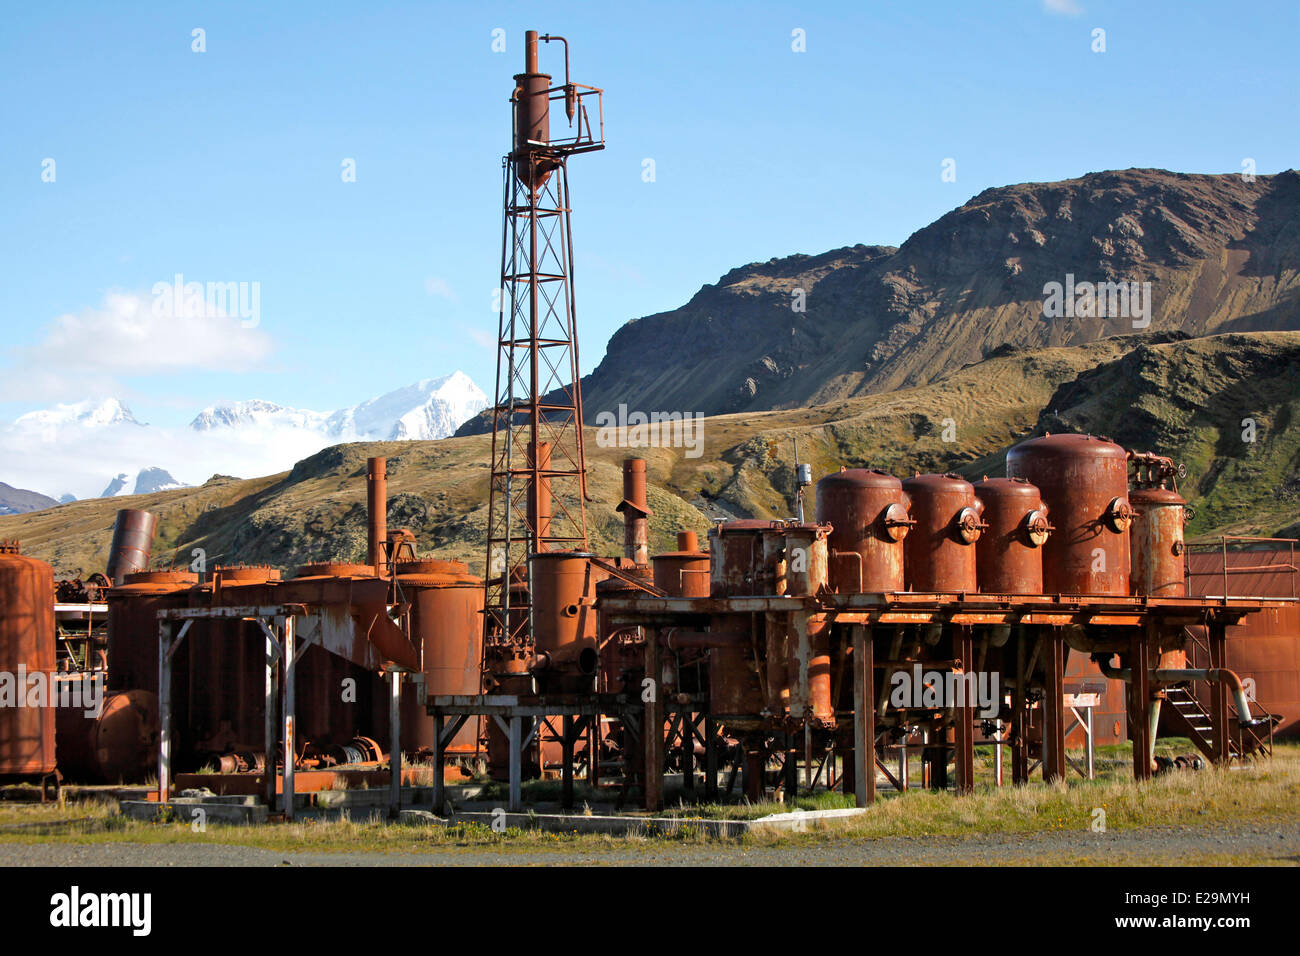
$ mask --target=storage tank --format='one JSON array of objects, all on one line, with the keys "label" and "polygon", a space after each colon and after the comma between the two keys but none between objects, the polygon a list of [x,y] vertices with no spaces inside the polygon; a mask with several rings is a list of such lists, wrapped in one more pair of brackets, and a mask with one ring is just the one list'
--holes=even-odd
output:
[{"label": "storage tank", "polygon": [[781,595],[785,591],[784,526],[782,522],[762,519],[741,519],[721,523],[710,529],[710,595],[716,597],[726,596]]},{"label": "storage tank", "polygon": [[[411,603],[411,633],[420,652],[427,696],[479,694],[481,680],[482,613],[484,598],[483,580],[470,574],[468,565],[460,562],[439,560],[400,562],[396,567],[396,579],[403,598]],[[432,720],[419,706],[414,687],[407,686],[403,702],[403,729],[404,747],[410,750],[433,749]],[[477,745],[476,721],[468,721],[446,748],[448,752],[473,752]]]},{"label": "storage tank", "polygon": [[1041,594],[1043,589],[1042,546],[1051,532],[1047,510],[1036,486],[1021,478],[985,478],[973,484],[974,493],[982,505],[981,517],[987,526],[975,544],[977,582],[980,592],[1000,594]]},{"label": "storage tank", "polygon": [[120,509],[117,514],[106,569],[107,576],[114,585],[123,585],[126,575],[133,572],[148,569],[156,525],[155,515],[148,511],[132,509]]},{"label": "storage tank", "polygon": [[1043,584],[1045,593],[1109,595],[1130,594],[1130,527],[1132,512],[1128,499],[1128,464],[1125,450],[1107,439],[1081,434],[1046,435],[1014,445],[1007,453],[1007,476],[1026,479],[1038,487],[1055,529],[1043,546]]},{"label": "storage tank", "polygon": [[[138,783],[157,770],[159,724],[157,696],[151,692],[139,690],[103,692],[101,683],[98,693],[102,693],[101,708],[97,714],[79,706],[65,706],[57,708],[56,731],[58,766],[65,781],[79,783]],[[103,681],[102,671],[59,675],[58,682],[66,685],[81,684],[75,695],[68,689],[69,699],[88,701],[86,684],[94,680]]]},{"label": "storage tank", "polygon": [[[143,689],[158,693],[158,611],[190,607],[193,592],[198,588],[198,575],[187,571],[159,570],[134,572],[126,575],[125,584],[106,590],[108,638],[108,689],[113,690]],[[188,663],[188,637],[177,652]]]},{"label": "storage tank", "polygon": [[[53,773],[56,767],[54,709],[49,706],[26,706],[36,681],[45,680],[47,693],[51,688],[56,669],[53,568],[44,562],[23,556],[17,542],[1,542],[0,547],[0,669],[14,675],[13,699],[0,706],[0,776],[43,776]],[[29,676],[20,686],[16,682],[20,671],[28,675],[45,675],[33,681]]]},{"label": "storage tank", "polygon": [[1167,597],[1186,597],[1184,531],[1187,502],[1175,491],[1163,488],[1135,488],[1128,495],[1135,513],[1130,530],[1131,562],[1131,588],[1133,594]]},{"label": "storage tank", "polygon": [[694,532],[682,532],[677,535],[678,550],[653,556],[651,560],[654,569],[653,582],[670,597],[708,597],[710,593],[710,559],[708,553],[698,550],[698,538]]},{"label": "storage tank", "polygon": [[785,525],[785,594],[793,596],[813,596],[829,584],[829,555],[828,538],[833,529],[828,525],[791,522]]},{"label": "storage tank", "polygon": [[588,677],[596,673],[598,663],[596,614],[594,605],[596,583],[607,575],[597,575],[591,561],[593,554],[575,551],[547,551],[529,555],[530,580],[533,594],[532,620],[537,671],[561,672]]},{"label": "storage tank", "polygon": [[902,488],[911,501],[910,515],[915,524],[905,541],[905,585],[909,591],[974,592],[978,589],[975,545],[984,526],[980,516],[980,505],[971,483],[955,474],[919,474],[902,482]]},{"label": "storage tank", "polygon": [[816,495],[816,522],[833,527],[828,539],[830,587],[840,593],[903,591],[905,586],[904,563],[904,540],[913,523],[908,515],[909,502],[897,477],[875,469],[843,469],[818,481]]}]

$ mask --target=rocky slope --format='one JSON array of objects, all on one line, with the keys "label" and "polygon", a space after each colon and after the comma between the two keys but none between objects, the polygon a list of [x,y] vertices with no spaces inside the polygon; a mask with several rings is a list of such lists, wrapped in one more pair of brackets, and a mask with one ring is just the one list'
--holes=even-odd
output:
[{"label": "rocky slope", "polygon": [[[1219,332],[1300,329],[1300,175],[1293,171],[1245,182],[1240,175],[1192,175],[1145,169],[1093,173],[1076,180],[1016,185],[987,190],[910,237],[900,248],[854,246],[814,256],[795,256],[738,268],[700,291],[679,309],[627,322],[610,340],[603,360],[583,384],[587,418],[625,402],[633,409],[718,413],[803,406],[933,382],[1005,345],[1026,348],[1077,345],[1141,328],[1201,335]],[[1133,326],[1134,316],[1044,315],[1045,286],[1077,282],[1150,282],[1149,325]],[[482,416],[462,426],[461,435],[491,427]],[[794,310],[796,291],[804,292],[803,312]]]}]

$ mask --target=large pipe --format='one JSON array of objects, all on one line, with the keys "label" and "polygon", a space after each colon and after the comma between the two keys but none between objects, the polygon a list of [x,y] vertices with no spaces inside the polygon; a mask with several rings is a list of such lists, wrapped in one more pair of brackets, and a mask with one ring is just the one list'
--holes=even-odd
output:
[{"label": "large pipe", "polygon": [[[1254,726],[1265,722],[1267,718],[1252,718],[1247,696],[1240,678],[1234,671],[1226,668],[1208,668],[1206,669],[1156,669],[1151,672],[1151,680],[1163,683],[1177,683],[1195,680],[1204,680],[1214,683],[1225,682],[1233,693],[1240,723],[1245,726]],[[1108,660],[1097,662],[1100,670],[1105,677],[1126,682],[1132,682],[1131,668],[1114,668]]]},{"label": "large pipe", "polygon": [[550,470],[552,445],[548,442],[529,443],[527,456],[530,469],[536,467],[536,480],[530,483],[528,493],[528,521],[535,534],[533,545],[535,551],[547,550],[545,540],[549,537],[552,520],[552,499]]},{"label": "large pipe", "polygon": [[380,577],[386,576],[388,571],[385,544],[387,536],[386,514],[387,510],[386,457],[372,457],[367,459],[368,523],[368,562]]},{"label": "large pipe", "polygon": [[125,583],[126,574],[148,569],[156,525],[156,516],[149,511],[130,509],[120,509],[117,514],[106,570],[106,575],[116,587]]},{"label": "large pipe", "polygon": [[646,497],[646,461],[640,458],[628,458],[623,461],[623,499],[616,508],[624,515],[625,535],[625,557],[638,566],[648,565],[648,518],[652,513],[647,504]]}]

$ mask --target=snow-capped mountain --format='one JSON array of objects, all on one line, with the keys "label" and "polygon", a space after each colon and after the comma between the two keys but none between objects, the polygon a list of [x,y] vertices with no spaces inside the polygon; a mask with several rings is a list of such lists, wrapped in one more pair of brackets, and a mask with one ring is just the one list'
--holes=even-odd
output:
[{"label": "snow-capped mountain", "polygon": [[128,488],[129,474],[120,473],[112,479],[99,497],[110,497],[130,494],[134,495],[145,494],[189,486],[178,481],[166,470],[158,467],[146,467],[137,474],[134,485]]},{"label": "snow-capped mountain", "polygon": [[487,397],[466,374],[459,372],[440,378],[424,380],[349,407],[331,411],[315,411],[259,400],[224,402],[204,409],[185,427],[172,428],[141,423],[122,402],[114,398],[65,404],[27,413],[0,428],[0,480],[24,488],[67,489],[78,498],[138,494],[203,483],[212,474],[256,476],[276,473],[329,445],[350,441],[429,440],[446,437],[488,405]]},{"label": "snow-capped mountain", "polygon": [[487,397],[467,375],[458,371],[448,376],[421,381],[347,408],[325,413],[285,406],[260,400],[224,403],[204,409],[190,424],[191,430],[206,431],[222,428],[247,429],[294,428],[318,431],[336,441],[431,440],[448,437],[464,422],[487,406]]},{"label": "snow-capped mountain", "polygon": [[114,397],[100,401],[89,400],[68,404],[58,404],[50,408],[27,413],[16,419],[13,424],[16,428],[31,430],[76,426],[86,428],[96,428],[121,424],[140,425],[128,408]]}]

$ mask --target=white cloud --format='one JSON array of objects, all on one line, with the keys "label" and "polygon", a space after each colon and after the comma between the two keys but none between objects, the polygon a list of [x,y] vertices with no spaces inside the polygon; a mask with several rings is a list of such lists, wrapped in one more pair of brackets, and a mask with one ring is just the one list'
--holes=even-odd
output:
[{"label": "white cloud", "polygon": [[53,318],[37,345],[12,349],[16,374],[1,377],[0,400],[65,400],[91,394],[123,393],[119,379],[189,370],[246,370],[261,364],[273,350],[269,334],[235,315],[202,307],[158,308],[156,297],[147,293],[110,291],[99,306]]},{"label": "white cloud", "polygon": [[1058,15],[1071,16],[1079,16],[1084,12],[1077,0],[1043,0],[1043,8],[1046,12]]},{"label": "white cloud", "polygon": [[456,297],[447,280],[440,277],[427,277],[424,282],[425,291],[428,295],[443,298],[450,301],[455,301]]}]

